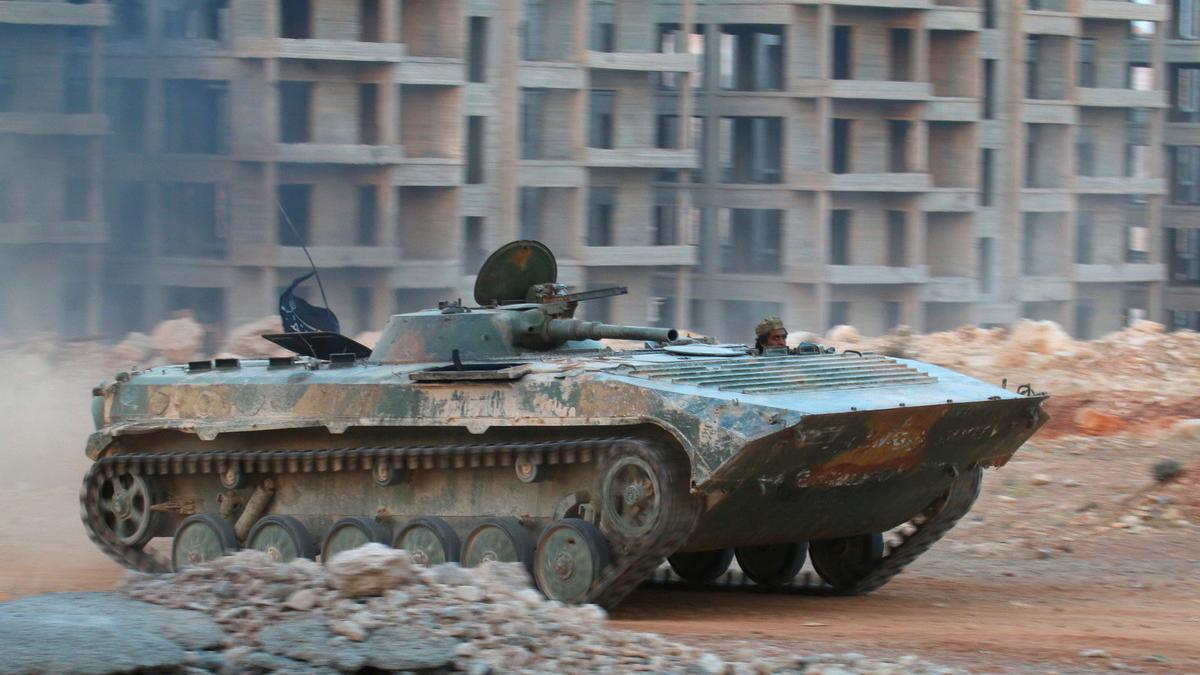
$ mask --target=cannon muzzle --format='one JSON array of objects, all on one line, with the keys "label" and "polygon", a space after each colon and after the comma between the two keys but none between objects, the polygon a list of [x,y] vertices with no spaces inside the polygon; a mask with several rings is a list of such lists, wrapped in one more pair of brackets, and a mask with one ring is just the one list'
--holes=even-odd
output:
[{"label": "cannon muzzle", "polygon": [[546,328],[547,336],[553,340],[615,339],[638,340],[650,340],[662,342],[669,342],[678,338],[678,331],[672,328],[659,328],[608,324],[572,319],[549,319]]}]

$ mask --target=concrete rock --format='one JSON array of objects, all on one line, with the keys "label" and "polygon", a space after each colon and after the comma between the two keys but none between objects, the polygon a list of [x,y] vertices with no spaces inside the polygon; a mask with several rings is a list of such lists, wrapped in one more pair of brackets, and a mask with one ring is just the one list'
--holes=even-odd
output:
[{"label": "concrete rock", "polygon": [[170,362],[181,363],[192,359],[202,345],[205,333],[203,327],[193,319],[191,313],[185,310],[180,312],[173,318],[158,324],[151,333],[151,341],[154,349]]},{"label": "concrete rock", "polygon": [[327,565],[332,585],[348,597],[355,597],[381,595],[388,590],[405,584],[413,579],[413,566],[407,552],[373,543],[336,555]]},{"label": "concrete rock", "polygon": [[277,314],[235,327],[228,335],[221,350],[240,357],[261,357],[286,355],[291,353],[260,337],[265,334],[284,332],[281,319]]},{"label": "concrete rock", "polygon": [[134,364],[141,364],[150,358],[154,352],[154,345],[150,336],[137,332],[127,333],[126,337],[112,349],[112,356],[122,362]]},{"label": "concrete rock", "polygon": [[313,608],[317,603],[318,597],[315,591],[311,589],[301,589],[292,593],[287,599],[285,603],[287,607],[299,611],[307,611]]},{"label": "concrete rock", "polygon": [[831,328],[826,335],[826,339],[830,341],[837,342],[855,343],[861,339],[861,335],[855,327],[851,325],[838,325]]},{"label": "concrete rock", "polygon": [[[0,673],[60,672],[99,673],[181,669],[189,659],[188,650],[219,647],[228,637],[211,618],[200,612],[166,608],[137,601],[115,593],[62,593],[24,598],[0,604]],[[79,649],[81,635],[87,635],[87,649]]]}]

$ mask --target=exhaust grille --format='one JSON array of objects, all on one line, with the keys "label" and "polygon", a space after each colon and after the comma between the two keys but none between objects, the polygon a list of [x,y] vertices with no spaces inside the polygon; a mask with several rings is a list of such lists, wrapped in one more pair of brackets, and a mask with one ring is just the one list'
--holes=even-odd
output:
[{"label": "exhaust grille", "polygon": [[757,357],[746,359],[698,359],[666,364],[634,365],[630,375],[669,381],[673,383],[713,388],[750,394],[770,394],[809,390],[864,388],[935,383],[937,378],[888,358],[875,354],[857,355],[838,354],[797,356]]}]

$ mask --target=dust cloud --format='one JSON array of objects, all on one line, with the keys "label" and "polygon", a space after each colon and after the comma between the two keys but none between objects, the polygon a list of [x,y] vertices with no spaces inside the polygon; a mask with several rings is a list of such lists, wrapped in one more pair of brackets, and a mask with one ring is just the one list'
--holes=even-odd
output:
[{"label": "dust cloud", "polygon": [[0,373],[4,373],[0,391],[0,475],[0,545],[6,553],[0,561],[0,599],[35,593],[108,587],[119,574],[117,566],[100,553],[87,538],[80,521],[78,494],[81,481],[90,463],[82,452],[92,426],[90,410],[91,390],[104,377],[112,378],[113,372],[82,354],[67,354],[63,349],[39,354],[35,343],[32,349],[0,354]]}]

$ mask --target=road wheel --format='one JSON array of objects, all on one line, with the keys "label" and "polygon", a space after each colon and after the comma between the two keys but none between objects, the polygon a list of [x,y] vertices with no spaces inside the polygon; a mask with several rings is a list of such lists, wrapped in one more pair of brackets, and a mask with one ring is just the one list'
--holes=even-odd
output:
[{"label": "road wheel", "polygon": [[327,563],[339,553],[360,547],[369,543],[380,543],[388,546],[391,540],[391,534],[388,529],[371,518],[360,516],[354,516],[341,519],[334,524],[327,533],[323,542],[321,552],[322,562]]},{"label": "road wheel", "polygon": [[520,562],[528,568],[533,564],[534,540],[516,518],[510,517],[486,519],[471,531],[463,542],[461,560],[463,567],[474,567],[484,562],[492,561],[507,562]]},{"label": "road wheel", "polygon": [[814,568],[822,579],[838,590],[852,586],[873,569],[883,557],[884,547],[882,534],[875,533],[821,541],[813,541],[810,545],[810,555]]},{"label": "road wheel", "polygon": [[443,563],[459,561],[461,545],[458,535],[444,520],[436,517],[418,517],[408,522],[398,533],[393,543],[394,548],[406,550],[414,563],[432,566]]},{"label": "road wheel", "polygon": [[805,561],[808,547],[806,542],[799,542],[749,547],[737,547],[736,556],[739,565],[746,576],[759,585],[775,588],[783,586],[790,582],[802,568]]},{"label": "road wheel", "polygon": [[190,567],[214,560],[233,553],[239,549],[237,538],[232,525],[225,519],[215,514],[195,514],[185,519],[176,530],[172,543],[172,568],[177,572]]},{"label": "road wheel", "polygon": [[608,545],[598,528],[588,522],[578,519],[563,519],[552,524],[544,531],[539,539],[535,556],[534,575],[537,585],[548,598],[571,604],[581,603],[586,600],[594,582],[598,579],[608,564],[609,554]]},{"label": "road wheel", "polygon": [[314,559],[317,553],[317,547],[305,526],[293,517],[285,515],[270,515],[259,520],[248,533],[246,541],[246,548],[265,552],[278,562],[288,562],[299,558]]},{"label": "road wheel", "polygon": [[677,553],[669,557],[668,561],[673,571],[680,577],[689,583],[698,584],[705,584],[713,581],[725,573],[734,557],[734,550],[726,548],[717,550]]}]

